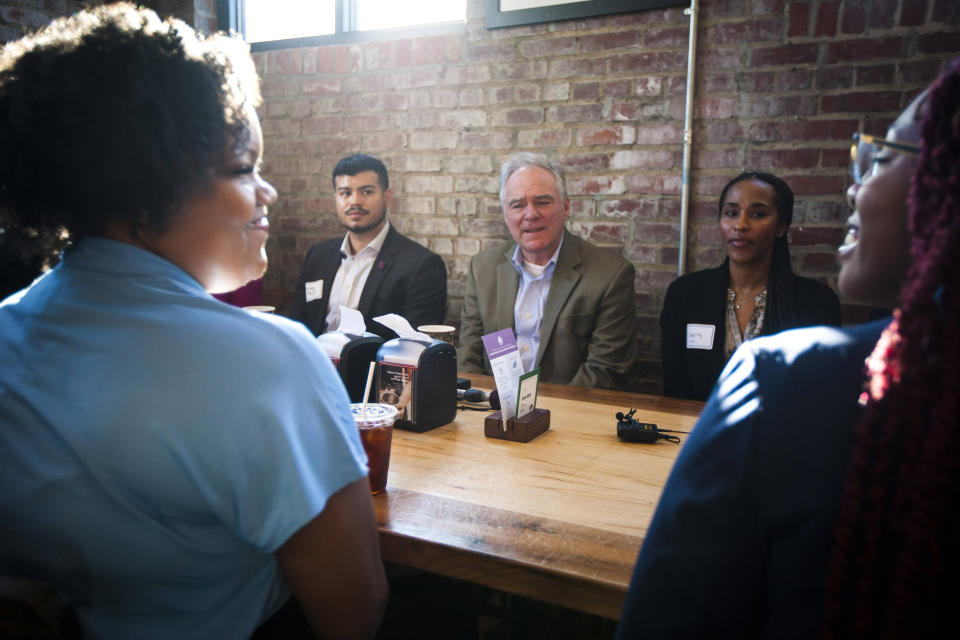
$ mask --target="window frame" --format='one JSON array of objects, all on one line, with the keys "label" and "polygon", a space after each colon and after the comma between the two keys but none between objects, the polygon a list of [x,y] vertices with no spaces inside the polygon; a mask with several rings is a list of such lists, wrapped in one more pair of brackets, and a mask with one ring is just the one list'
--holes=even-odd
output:
[{"label": "window frame", "polygon": [[[406,26],[386,29],[357,31],[359,14],[358,5],[359,0],[334,0],[336,14],[335,19],[335,33],[329,34],[249,43],[252,53],[282,49],[378,41],[408,37],[417,37],[465,32],[466,26],[465,21],[455,21]],[[243,20],[244,13],[243,8],[245,0],[217,0],[218,28],[225,31],[231,31],[245,36]]]}]

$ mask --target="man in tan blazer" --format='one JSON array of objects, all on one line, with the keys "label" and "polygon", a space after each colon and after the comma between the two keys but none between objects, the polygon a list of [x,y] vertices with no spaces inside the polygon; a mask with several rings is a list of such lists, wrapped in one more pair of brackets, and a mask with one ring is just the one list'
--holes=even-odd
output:
[{"label": "man in tan blazer", "polygon": [[540,367],[540,380],[586,387],[623,388],[636,355],[634,267],[623,259],[564,230],[570,209],[563,170],[541,154],[521,153],[509,157],[501,166],[500,199],[506,224],[515,242],[495,245],[471,259],[462,311],[458,367],[463,372],[491,372],[480,336],[509,327],[514,328],[525,372]]}]

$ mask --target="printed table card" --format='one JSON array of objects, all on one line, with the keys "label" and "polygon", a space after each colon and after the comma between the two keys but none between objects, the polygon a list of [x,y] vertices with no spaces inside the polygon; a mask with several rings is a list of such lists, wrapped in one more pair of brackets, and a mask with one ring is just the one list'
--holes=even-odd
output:
[{"label": "printed table card", "polygon": [[508,328],[482,336],[483,343],[493,371],[495,381],[500,399],[501,411],[504,422],[514,417],[518,394],[518,382],[523,372],[523,367],[517,346],[516,339],[512,329]]}]

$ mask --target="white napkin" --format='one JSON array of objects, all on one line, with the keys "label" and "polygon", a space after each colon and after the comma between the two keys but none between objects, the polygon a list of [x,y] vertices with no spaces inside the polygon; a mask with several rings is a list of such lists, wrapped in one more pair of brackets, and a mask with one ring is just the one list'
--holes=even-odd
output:
[{"label": "white napkin", "polygon": [[429,335],[415,330],[406,319],[399,315],[395,314],[386,314],[373,319],[397,333],[399,337],[403,339],[416,340],[432,343],[433,339]]}]

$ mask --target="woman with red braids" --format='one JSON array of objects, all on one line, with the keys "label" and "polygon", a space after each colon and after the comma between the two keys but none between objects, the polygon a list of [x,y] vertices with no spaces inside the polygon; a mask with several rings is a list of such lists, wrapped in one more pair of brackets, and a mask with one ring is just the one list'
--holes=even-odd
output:
[{"label": "woman with red braids", "polygon": [[891,319],[843,330],[824,327],[798,330],[745,343],[728,365],[673,469],[638,559],[617,637],[850,638],[960,637],[954,594],[960,568],[960,252],[960,61],[956,61],[902,113],[883,138],[859,134],[853,146],[850,230],[840,252],[839,290],[850,300],[897,309]]}]

